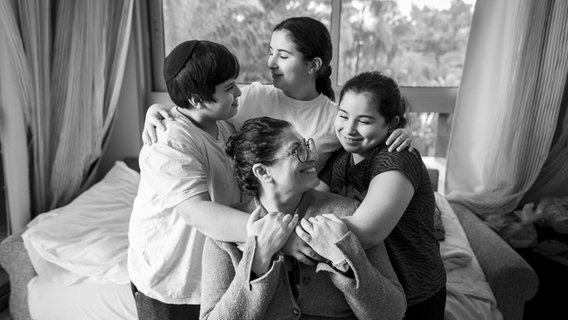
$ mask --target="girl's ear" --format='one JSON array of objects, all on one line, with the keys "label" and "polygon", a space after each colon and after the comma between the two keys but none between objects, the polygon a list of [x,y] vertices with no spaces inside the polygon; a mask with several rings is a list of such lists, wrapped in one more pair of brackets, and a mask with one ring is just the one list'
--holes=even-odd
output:
[{"label": "girl's ear", "polygon": [[389,125],[389,132],[391,132],[392,133],[397,127],[400,121],[400,117],[398,116],[394,116]]},{"label": "girl's ear", "polygon": [[264,182],[268,182],[272,179],[269,169],[268,171],[268,167],[263,164],[257,163],[255,163],[252,168],[252,171],[259,181]]},{"label": "girl's ear", "polygon": [[188,101],[193,107],[198,109],[202,109],[204,107],[201,104],[201,99],[196,95],[192,95],[188,100]]},{"label": "girl's ear", "polygon": [[317,57],[313,59],[312,59],[310,68],[308,72],[310,74],[316,74],[322,66],[323,62],[321,58]]}]

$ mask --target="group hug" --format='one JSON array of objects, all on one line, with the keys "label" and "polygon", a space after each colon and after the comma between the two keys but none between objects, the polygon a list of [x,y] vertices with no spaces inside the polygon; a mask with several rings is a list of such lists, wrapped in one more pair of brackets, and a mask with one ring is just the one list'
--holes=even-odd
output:
[{"label": "group hug", "polygon": [[164,59],[164,78],[169,96],[175,105],[152,105],[146,114],[143,136],[144,145],[139,154],[140,182],[129,224],[128,270],[139,319],[361,319],[444,319],[446,296],[446,276],[434,230],[435,199],[425,164],[406,129],[409,106],[393,78],[372,70],[355,75],[344,84],[336,102],[331,83],[332,46],[329,31],[320,21],[306,16],[285,19],[274,27],[271,37],[267,65],[273,80],[272,84],[253,83],[241,88],[236,83],[240,67],[237,58],[224,45],[204,40],[190,40],[178,44]]}]

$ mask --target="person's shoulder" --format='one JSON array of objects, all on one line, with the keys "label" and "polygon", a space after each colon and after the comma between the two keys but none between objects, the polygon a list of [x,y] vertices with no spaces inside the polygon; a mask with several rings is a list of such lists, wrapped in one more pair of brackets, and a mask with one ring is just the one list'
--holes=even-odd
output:
[{"label": "person's shoulder", "polygon": [[396,151],[390,152],[385,148],[377,152],[371,160],[372,161],[370,165],[371,169],[371,175],[374,176],[377,174],[392,170],[402,171],[413,183],[415,187],[418,187],[420,180],[426,170],[425,164],[421,158],[420,153],[416,149],[412,151],[405,150],[398,152]]},{"label": "person's shoulder", "polygon": [[346,151],[342,148],[338,148],[338,149],[332,152],[328,161],[329,162],[334,164],[339,163],[344,163],[344,162],[349,160],[350,153]]},{"label": "person's shoulder", "polygon": [[230,135],[236,132],[234,125],[229,122],[230,121],[224,120],[221,120],[217,121],[218,126],[223,132],[223,134],[228,135]]},{"label": "person's shoulder", "polygon": [[188,142],[188,137],[193,138],[199,136],[199,132],[194,124],[182,115],[181,114],[172,112],[171,114],[171,118],[163,120],[163,123],[167,130],[157,130],[158,139],[158,143],[162,142],[168,144],[171,142],[174,142],[184,144]]},{"label": "person's shoulder", "polygon": [[322,101],[321,103],[327,108],[334,111],[334,113],[337,109],[337,105],[336,102],[333,101],[326,96],[322,94]]},{"label": "person's shoulder", "polygon": [[269,84],[264,84],[260,82],[256,81],[254,82],[244,88],[245,89],[247,94],[263,94],[261,93],[267,94],[275,92],[278,90],[273,85]]},{"label": "person's shoulder", "polygon": [[[337,111],[337,107],[336,103],[323,94],[319,94],[321,95],[315,100],[313,100],[313,104],[317,105],[317,110],[327,115],[327,117],[331,117],[335,118]],[[330,123],[333,124],[333,122]]]},{"label": "person's shoulder", "polygon": [[395,162],[401,161],[411,163],[418,163],[422,161],[419,151],[415,149],[412,152],[407,149],[400,151],[395,151],[389,152],[387,145],[383,145],[376,148],[372,154],[372,158],[375,160],[390,161],[397,161]]},{"label": "person's shoulder", "polygon": [[351,210],[356,208],[360,203],[356,200],[340,195],[333,193],[316,190],[313,189],[306,192],[307,199],[312,206],[317,207],[322,209],[327,212],[332,212],[339,215],[349,215],[352,213]]}]

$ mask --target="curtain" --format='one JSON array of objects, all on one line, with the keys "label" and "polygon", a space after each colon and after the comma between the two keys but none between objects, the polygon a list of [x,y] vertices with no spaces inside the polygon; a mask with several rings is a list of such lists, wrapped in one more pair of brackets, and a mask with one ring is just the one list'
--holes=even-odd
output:
[{"label": "curtain", "polygon": [[448,150],[447,163],[446,190],[449,200],[461,203],[483,217],[510,213],[525,201],[537,200],[544,195],[568,195],[568,175],[567,141],[568,129],[566,114],[567,103],[568,43],[568,1],[550,0],[507,1],[478,0],[475,7],[461,85],[459,89]]},{"label": "curtain", "polygon": [[0,23],[9,41],[4,45],[15,71],[12,75],[0,75],[3,81],[15,81],[20,104],[12,107],[21,109],[24,115],[24,124],[28,150],[31,209],[32,216],[70,202],[75,196],[94,182],[100,157],[106,144],[114,117],[126,62],[126,57],[132,24],[133,0],[20,0],[16,1],[0,1]]}]

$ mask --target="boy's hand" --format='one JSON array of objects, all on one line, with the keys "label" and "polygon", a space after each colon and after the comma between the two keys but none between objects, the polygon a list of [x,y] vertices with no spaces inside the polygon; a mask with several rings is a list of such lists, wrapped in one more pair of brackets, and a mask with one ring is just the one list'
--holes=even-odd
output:
[{"label": "boy's hand", "polygon": [[344,259],[344,255],[335,244],[338,241],[348,232],[347,227],[343,221],[334,214],[325,214],[306,219],[302,219],[299,226],[296,227],[296,232],[300,238],[305,241],[315,251],[324,258],[331,261],[339,261]]},{"label": "boy's hand", "polygon": [[262,207],[258,206],[250,215],[247,222],[246,229],[247,234],[247,238],[251,236],[256,236],[262,231],[264,223],[267,220],[261,220],[265,215],[267,215],[262,213]]},{"label": "boy's hand", "polygon": [[286,243],[282,249],[282,253],[286,255],[290,256],[303,263],[311,266],[315,266],[315,261],[326,261],[318,254],[304,241],[295,233],[291,233]]},{"label": "boy's hand", "polygon": [[413,141],[411,136],[405,129],[401,128],[396,128],[390,135],[387,139],[385,143],[388,147],[389,145],[388,151],[391,152],[395,150],[397,151],[401,151],[408,147],[408,151],[412,151],[414,148]]},{"label": "boy's hand", "polygon": [[261,275],[267,272],[270,267],[272,258],[282,247],[297,224],[299,219],[298,215],[291,215],[278,212],[271,212],[261,217],[260,208],[257,208],[251,215],[247,223],[247,236],[256,236],[256,240],[257,244],[253,264],[253,270],[257,275]]},{"label": "boy's hand", "polygon": [[171,119],[169,112],[172,107],[165,106],[158,104],[153,104],[147,110],[145,118],[143,131],[142,136],[143,143],[147,145],[157,142],[156,127],[162,131],[166,129],[164,125],[161,121],[165,119]]}]

